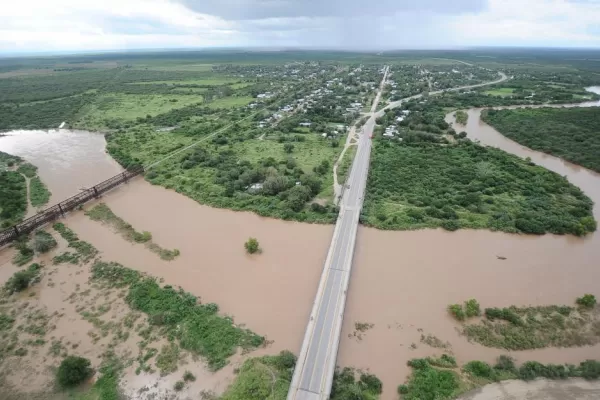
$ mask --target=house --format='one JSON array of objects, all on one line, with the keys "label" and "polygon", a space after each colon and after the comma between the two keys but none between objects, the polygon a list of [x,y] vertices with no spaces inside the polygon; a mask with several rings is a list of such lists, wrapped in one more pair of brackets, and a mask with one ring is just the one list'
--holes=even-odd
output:
[{"label": "house", "polygon": [[404,121],[405,117],[404,116],[400,116],[396,118],[396,122],[400,122]]},{"label": "house", "polygon": [[257,192],[263,189],[263,184],[261,183],[255,183],[248,188],[249,192]]},{"label": "house", "polygon": [[310,122],[302,122],[298,124],[301,126],[304,127],[309,127],[313,124]]}]

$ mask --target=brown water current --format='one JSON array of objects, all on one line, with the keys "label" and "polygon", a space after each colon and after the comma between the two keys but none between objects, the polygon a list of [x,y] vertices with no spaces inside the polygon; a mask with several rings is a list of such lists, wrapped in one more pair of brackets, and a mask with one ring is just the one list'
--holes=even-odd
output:
[{"label": "brown water current", "polygon": [[[354,266],[350,286],[338,361],[340,365],[368,369],[381,378],[384,384],[383,399],[397,399],[396,388],[410,372],[406,364],[408,359],[442,353],[443,349],[436,349],[420,342],[421,335],[433,335],[445,342],[460,362],[479,360],[494,362],[497,356],[509,352],[470,343],[457,332],[459,325],[447,315],[447,305],[475,298],[485,307],[520,305],[571,304],[585,292],[599,295],[600,269],[600,234],[596,233],[583,238],[552,235],[536,236],[518,235],[478,230],[461,230],[453,233],[440,230],[423,230],[411,232],[390,232],[361,227],[358,234]],[[560,174],[579,187],[595,202],[594,215],[600,221],[600,174],[551,156],[528,149],[508,139],[480,120],[481,109],[471,109],[466,127],[456,126],[457,131],[465,130],[470,138],[522,157],[530,157],[535,163]],[[509,353],[519,361],[533,360],[558,363],[576,363],[589,358],[600,359],[600,346],[578,348],[553,348]],[[375,327],[362,334],[355,334],[355,322],[372,323]],[[454,123],[453,115],[449,114],[445,120]],[[600,105],[600,103],[587,103],[583,106]]]}]

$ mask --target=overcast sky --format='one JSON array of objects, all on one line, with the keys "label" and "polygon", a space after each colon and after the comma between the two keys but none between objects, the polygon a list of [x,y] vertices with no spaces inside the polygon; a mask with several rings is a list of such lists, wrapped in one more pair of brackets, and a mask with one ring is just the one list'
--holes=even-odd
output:
[{"label": "overcast sky", "polygon": [[0,7],[0,52],[63,51],[212,47],[300,47],[358,49],[362,50],[432,48],[458,48],[472,46],[527,46],[600,47],[600,0],[93,0],[2,0]]}]

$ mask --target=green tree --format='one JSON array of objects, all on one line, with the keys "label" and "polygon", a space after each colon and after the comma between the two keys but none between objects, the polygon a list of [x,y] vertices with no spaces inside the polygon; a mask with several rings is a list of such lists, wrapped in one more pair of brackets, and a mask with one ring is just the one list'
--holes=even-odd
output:
[{"label": "green tree", "polygon": [[290,153],[292,153],[294,149],[294,145],[290,143],[285,143],[284,146],[284,151],[289,154]]},{"label": "green tree", "polygon": [[90,377],[93,372],[90,361],[85,358],[74,356],[67,356],[61,363],[57,372],[57,380],[60,386],[65,387],[73,387],[83,382]]},{"label": "green tree", "polygon": [[249,254],[253,254],[258,252],[260,250],[259,243],[256,238],[255,238],[250,237],[244,246],[246,250]]},{"label": "green tree", "polygon": [[576,303],[581,306],[585,308],[594,308],[596,304],[596,299],[594,295],[590,294],[586,294],[582,297],[576,299]]}]

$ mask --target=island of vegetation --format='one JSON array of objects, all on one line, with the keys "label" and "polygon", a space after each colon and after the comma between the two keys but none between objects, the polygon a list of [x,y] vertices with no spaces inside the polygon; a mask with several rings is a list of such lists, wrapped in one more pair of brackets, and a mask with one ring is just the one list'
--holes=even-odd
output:
[{"label": "island of vegetation", "polygon": [[482,228],[517,233],[541,234],[546,233],[583,235],[596,229],[596,223],[592,215],[592,201],[564,178],[543,168],[499,150],[480,146],[466,139],[451,144],[433,133],[406,133],[402,141],[377,140],[374,146],[371,167],[362,219],[365,224],[383,229],[413,229],[431,227],[442,227],[448,230],[463,228]]},{"label": "island of vegetation", "polygon": [[532,149],[556,156],[600,173],[600,108],[596,107],[582,108],[574,107],[572,108],[549,108],[527,109],[497,110],[487,110],[482,113],[482,119],[504,135],[517,142]]}]

